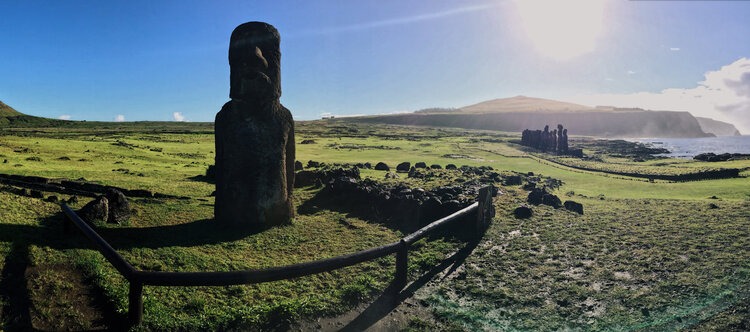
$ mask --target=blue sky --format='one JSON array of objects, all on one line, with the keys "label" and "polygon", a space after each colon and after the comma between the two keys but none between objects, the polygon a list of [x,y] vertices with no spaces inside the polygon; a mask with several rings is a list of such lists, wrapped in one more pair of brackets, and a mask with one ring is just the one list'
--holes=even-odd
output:
[{"label": "blue sky", "polygon": [[0,1],[0,100],[25,113],[40,116],[78,120],[167,120],[210,121],[228,98],[229,70],[226,51],[232,29],[243,22],[259,20],[274,24],[282,35],[282,101],[297,119],[315,119],[326,113],[338,115],[401,112],[430,107],[459,107],[490,99],[524,95],[593,104],[683,110],[736,123],[739,127],[750,128],[750,14],[750,1],[566,1],[565,9],[546,1],[381,1]]}]

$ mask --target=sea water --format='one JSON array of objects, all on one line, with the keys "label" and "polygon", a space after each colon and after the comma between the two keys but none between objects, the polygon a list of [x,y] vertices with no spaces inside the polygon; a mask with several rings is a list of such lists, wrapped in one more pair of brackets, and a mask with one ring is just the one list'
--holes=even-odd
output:
[{"label": "sea water", "polygon": [[631,141],[639,142],[648,144],[656,148],[663,148],[668,150],[672,153],[664,154],[666,156],[680,158],[692,158],[698,154],[711,152],[716,154],[727,153],[737,153],[750,154],[750,135],[742,136],[726,136],[699,138],[647,138],[631,139]]}]

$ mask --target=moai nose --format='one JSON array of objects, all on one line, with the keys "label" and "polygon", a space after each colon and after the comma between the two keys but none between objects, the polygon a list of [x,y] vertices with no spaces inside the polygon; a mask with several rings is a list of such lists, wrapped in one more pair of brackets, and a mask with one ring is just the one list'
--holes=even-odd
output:
[{"label": "moai nose", "polygon": [[254,51],[255,55],[253,59],[254,64],[257,65],[261,66],[264,68],[268,68],[268,63],[266,59],[264,57],[260,48],[256,46]]}]

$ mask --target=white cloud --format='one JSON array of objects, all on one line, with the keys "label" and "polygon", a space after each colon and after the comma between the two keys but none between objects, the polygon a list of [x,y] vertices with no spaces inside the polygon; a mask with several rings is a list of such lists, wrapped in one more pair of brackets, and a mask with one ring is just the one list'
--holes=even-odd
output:
[{"label": "white cloud", "polygon": [[181,122],[187,121],[182,113],[183,112],[173,112],[173,117],[174,121]]},{"label": "white cloud", "polygon": [[636,72],[632,70],[628,70],[626,73],[629,75],[633,75],[637,73]]},{"label": "white cloud", "polygon": [[646,109],[661,110],[690,111],[694,116],[708,117],[734,124],[743,134],[750,134],[750,59],[744,57],[715,71],[709,71],[704,74],[704,80],[697,83],[696,87],[687,89],[669,88],[658,93],[642,92],[627,94],[604,94],[575,96],[569,99],[574,102],[591,105],[608,105],[620,107],[638,107]]},{"label": "white cloud", "polygon": [[116,114],[114,121],[117,122],[124,122],[125,120],[125,116],[120,114],[118,114],[117,116]]},{"label": "white cloud", "polygon": [[676,47],[672,47],[668,49],[671,51],[680,51],[680,48]]},{"label": "white cloud", "polygon": [[58,119],[63,120],[69,120],[71,119],[71,115],[65,114],[58,116]]}]

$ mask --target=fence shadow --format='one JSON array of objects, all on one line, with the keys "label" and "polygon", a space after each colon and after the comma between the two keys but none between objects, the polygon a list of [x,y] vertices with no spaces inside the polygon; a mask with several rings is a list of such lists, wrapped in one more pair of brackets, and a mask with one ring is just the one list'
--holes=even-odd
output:
[{"label": "fence shadow", "polygon": [[462,248],[436,266],[421,275],[406,288],[402,289],[395,283],[391,283],[376,300],[375,300],[356,317],[341,329],[341,331],[362,331],[372,326],[385,317],[407,299],[411,297],[420,289],[439,274],[444,271],[443,279],[455,272],[478,245],[480,239],[475,239],[470,241]]}]

